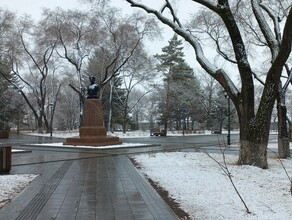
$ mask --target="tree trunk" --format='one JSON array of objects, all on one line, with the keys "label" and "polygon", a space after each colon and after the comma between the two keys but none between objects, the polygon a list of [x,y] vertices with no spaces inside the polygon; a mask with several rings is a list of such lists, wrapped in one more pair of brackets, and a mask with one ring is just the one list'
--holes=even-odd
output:
[{"label": "tree trunk", "polygon": [[20,134],[20,112],[18,109],[17,116],[17,134]]},{"label": "tree trunk", "polygon": [[267,153],[267,147],[269,139],[270,121],[270,116],[269,112],[264,109],[259,110],[258,114],[262,117],[253,117],[253,114],[248,110],[248,106],[242,104],[242,109],[246,109],[246,111],[239,111],[240,131],[240,149],[238,163],[240,165],[251,165],[266,169],[268,168]]},{"label": "tree trunk", "polygon": [[281,158],[285,158],[290,157],[290,152],[289,143],[288,132],[286,116],[287,115],[286,113],[287,111],[286,106],[282,105],[279,101],[277,104],[278,123],[278,156]]},{"label": "tree trunk", "polygon": [[264,169],[266,169],[268,168],[267,157],[267,143],[255,143],[255,141],[243,140],[241,140],[240,143],[240,151],[238,163],[240,165],[252,165],[260,167]]},{"label": "tree trunk", "polygon": [[181,121],[178,119],[176,119],[176,130],[180,130],[181,128]]},{"label": "tree trunk", "polygon": [[44,128],[46,132],[46,133],[50,133],[52,128],[50,123],[48,121],[46,117],[45,118],[45,114],[43,118],[44,118],[44,122],[43,125],[44,123]]},{"label": "tree trunk", "polygon": [[109,131],[113,132],[112,125],[112,99],[113,87],[114,83],[113,80],[114,79],[110,80],[110,90],[109,105],[109,111],[108,126],[108,131]]},{"label": "tree trunk", "polygon": [[128,120],[127,116],[127,112],[128,112],[127,108],[125,108],[124,111],[122,122],[122,127],[124,135],[125,134],[127,129]]},{"label": "tree trunk", "polygon": [[289,142],[292,142],[292,121],[287,118],[286,118],[288,122],[289,126],[289,128],[288,131],[289,129],[288,136]]},{"label": "tree trunk", "polygon": [[[165,102],[164,111],[164,128],[166,136],[167,136],[168,125],[169,115],[169,101],[170,97],[168,96],[170,96],[169,91],[170,93],[170,84],[169,86],[170,82],[169,83],[170,79],[168,76],[166,82],[167,82]],[[171,68],[169,73],[171,74]]]},{"label": "tree trunk", "polygon": [[[240,165],[250,165],[257,166],[261,168],[266,169],[268,168],[267,153],[267,148],[269,136],[269,126],[265,127],[261,128],[263,129],[256,128],[255,123],[249,122],[251,123],[241,123],[240,130],[240,149],[238,163]],[[246,127],[243,126],[245,125]]]},{"label": "tree trunk", "polygon": [[126,121],[124,119],[122,123],[122,129],[124,135],[126,132]]},{"label": "tree trunk", "polygon": [[84,105],[82,96],[80,94],[79,99],[79,129],[83,124],[83,105]]},{"label": "tree trunk", "polygon": [[39,134],[42,134],[43,132],[43,127],[42,118],[40,115],[37,119],[37,129]]}]

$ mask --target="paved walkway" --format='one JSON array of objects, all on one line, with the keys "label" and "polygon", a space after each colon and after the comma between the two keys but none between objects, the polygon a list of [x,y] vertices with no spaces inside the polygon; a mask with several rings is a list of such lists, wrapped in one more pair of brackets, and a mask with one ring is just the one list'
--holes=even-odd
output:
[{"label": "paved walkway", "polygon": [[149,184],[136,170],[126,155],[122,155],[110,156],[106,155],[81,152],[80,153],[41,151],[32,150],[32,153],[13,154],[13,165],[11,173],[40,174],[29,186],[9,203],[0,209],[0,220],[24,219],[31,220],[35,219],[44,220],[70,220],[74,219],[81,220],[85,219],[92,220],[166,220],[179,219],[176,215]]}]

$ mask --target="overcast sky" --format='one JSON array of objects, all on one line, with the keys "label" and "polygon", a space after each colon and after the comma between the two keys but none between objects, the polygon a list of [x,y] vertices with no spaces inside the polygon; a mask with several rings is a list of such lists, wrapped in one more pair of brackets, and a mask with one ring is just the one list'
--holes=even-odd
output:
[{"label": "overcast sky", "polygon": [[[39,19],[41,15],[43,8],[52,8],[60,7],[64,9],[80,9],[85,10],[89,8],[89,5],[83,4],[79,2],[81,1],[75,0],[1,0],[0,7],[15,12],[19,16],[23,15],[24,13],[30,15],[35,19]],[[146,44],[147,49],[151,54],[161,53],[161,48],[167,45],[169,40],[173,36],[173,32],[168,28],[162,25],[162,29],[164,33],[163,39],[159,39],[154,42],[150,42]],[[123,13],[130,14],[133,10],[130,5],[123,0],[113,0],[116,7],[122,8]],[[193,50],[187,47],[185,51],[186,59],[190,66],[194,67],[194,54]],[[154,1],[149,5],[152,6],[154,4],[158,5],[160,0],[147,0],[150,1]],[[185,13],[187,7],[183,10]]]},{"label": "overcast sky", "polygon": [[77,0],[26,0],[1,0],[0,4],[2,8],[8,9],[12,11],[18,13],[16,14],[21,15],[24,13],[31,15],[34,18],[39,18],[44,7],[51,8],[60,7],[68,9],[86,8],[85,5],[80,4]]},{"label": "overcast sky", "polygon": [[[17,13],[20,15],[24,13],[31,15],[34,18],[39,18],[41,14],[42,10],[42,8],[53,8],[60,7],[66,9],[83,9],[85,10],[90,7],[88,4],[85,4],[78,0],[1,0],[0,7],[7,9],[8,9]],[[114,2],[115,6],[123,9],[124,11],[129,13],[132,9],[128,3],[126,1],[122,0],[115,0],[111,1]]]}]

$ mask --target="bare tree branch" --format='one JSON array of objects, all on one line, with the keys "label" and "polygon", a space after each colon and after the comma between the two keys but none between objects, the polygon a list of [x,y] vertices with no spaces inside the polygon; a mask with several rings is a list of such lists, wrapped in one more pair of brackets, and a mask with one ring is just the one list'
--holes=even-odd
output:
[{"label": "bare tree branch", "polygon": [[219,139],[219,135],[218,137],[219,145],[223,160],[223,163],[222,163],[217,160],[211,155],[209,153],[206,149],[200,148],[198,148],[210,158],[218,164],[221,169],[226,175],[231,183],[238,196],[245,207],[247,213],[249,214],[251,213],[249,209],[246,204],[246,203],[241,195],[234,182],[233,179],[232,175],[228,167],[226,160],[225,152],[228,146],[227,146],[225,142],[225,146],[223,149],[221,141]]}]

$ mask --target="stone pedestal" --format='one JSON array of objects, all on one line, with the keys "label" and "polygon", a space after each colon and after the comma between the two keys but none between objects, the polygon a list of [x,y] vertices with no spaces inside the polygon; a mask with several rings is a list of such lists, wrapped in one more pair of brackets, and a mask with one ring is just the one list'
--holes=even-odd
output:
[{"label": "stone pedestal", "polygon": [[102,146],[122,144],[121,140],[117,137],[109,136],[107,134],[106,128],[104,127],[104,123],[103,116],[101,100],[97,99],[86,99],[84,104],[83,121],[83,126],[79,130],[79,136],[75,137],[67,138],[63,145],[74,145],[97,146]]}]

